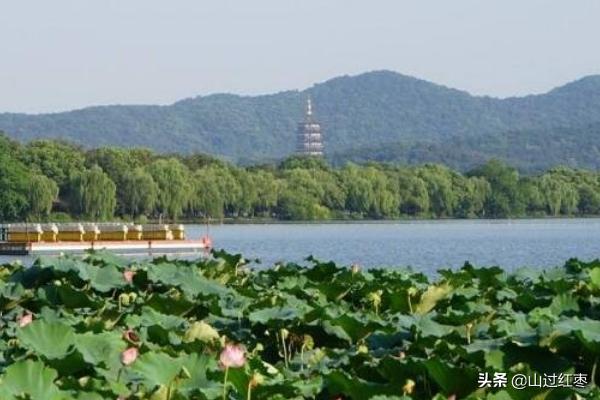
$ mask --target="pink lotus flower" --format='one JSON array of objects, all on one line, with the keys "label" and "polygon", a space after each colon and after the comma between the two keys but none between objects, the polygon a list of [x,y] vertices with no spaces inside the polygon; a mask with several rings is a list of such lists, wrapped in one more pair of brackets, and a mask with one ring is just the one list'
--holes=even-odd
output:
[{"label": "pink lotus flower", "polygon": [[138,355],[138,349],[134,347],[130,347],[121,353],[121,360],[124,365],[129,365],[131,364],[137,359]]},{"label": "pink lotus flower", "polygon": [[136,272],[131,270],[127,270],[123,272],[123,276],[124,278],[127,283],[132,283],[133,281],[134,275],[135,277]]},{"label": "pink lotus flower", "polygon": [[19,318],[18,324],[20,328],[22,328],[26,326],[32,322],[33,320],[33,314],[29,313],[26,313]]},{"label": "pink lotus flower", "polygon": [[232,368],[236,368],[243,367],[246,361],[245,356],[245,348],[241,345],[237,345],[227,344],[220,354],[220,363],[221,367],[226,369],[231,367]]}]

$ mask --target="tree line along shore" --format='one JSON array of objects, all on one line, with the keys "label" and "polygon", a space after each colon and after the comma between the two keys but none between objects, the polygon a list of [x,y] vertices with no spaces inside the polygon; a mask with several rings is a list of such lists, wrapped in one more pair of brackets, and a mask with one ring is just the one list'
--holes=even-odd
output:
[{"label": "tree line along shore", "polygon": [[411,166],[378,163],[352,164],[334,168],[321,158],[290,157],[278,163],[242,167],[202,154],[159,154],[143,148],[128,149],[109,147],[88,150],[66,142],[50,140],[39,140],[21,144],[0,135],[0,221],[32,221],[103,220],[120,219],[142,221],[153,219],[197,221],[230,219],[295,220],[429,218],[489,218],[600,215],[600,172],[558,166],[538,175],[522,175],[515,168],[494,159],[474,169],[462,173],[438,164]]}]

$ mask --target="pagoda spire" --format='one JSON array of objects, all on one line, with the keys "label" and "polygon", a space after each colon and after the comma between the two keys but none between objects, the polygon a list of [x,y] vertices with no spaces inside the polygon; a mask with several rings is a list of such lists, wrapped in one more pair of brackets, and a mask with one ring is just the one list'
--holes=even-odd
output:
[{"label": "pagoda spire", "polygon": [[306,113],[304,121],[298,124],[297,137],[298,137],[297,146],[297,154],[311,156],[323,156],[323,147],[321,129],[320,124],[314,120],[313,113],[313,104],[309,95],[306,104]]}]

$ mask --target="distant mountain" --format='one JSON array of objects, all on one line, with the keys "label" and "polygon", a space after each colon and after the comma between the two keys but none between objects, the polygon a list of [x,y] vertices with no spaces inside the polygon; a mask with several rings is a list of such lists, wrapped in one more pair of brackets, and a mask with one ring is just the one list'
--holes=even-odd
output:
[{"label": "distant mountain", "polygon": [[[461,153],[461,163],[466,165],[479,159],[497,155],[525,165],[529,157],[548,161],[547,147],[551,146],[558,162],[565,161],[558,144],[566,141],[574,159],[592,159],[600,134],[600,76],[589,76],[543,94],[503,99],[478,96],[389,71],[377,71],[354,76],[346,76],[335,78],[302,91],[288,91],[270,95],[244,96],[221,94],[186,99],[167,106],[140,105],[134,106],[121,105],[92,107],[68,112],[35,115],[6,113],[0,115],[0,128],[10,136],[25,141],[40,138],[62,138],[90,147],[109,145],[149,147],[162,152],[206,152],[237,161],[248,162],[283,158],[294,151],[296,123],[303,117],[305,99],[310,95],[316,106],[316,116],[323,125],[327,155],[338,161],[381,157],[389,161],[419,160],[418,152],[426,153],[427,146],[450,159]],[[523,147],[530,136],[535,143],[526,152]]]},{"label": "distant mountain", "polygon": [[383,145],[364,146],[329,155],[334,164],[340,165],[350,160],[360,163],[374,161],[407,164],[420,164],[429,162],[440,163],[461,171],[468,171],[492,158],[502,159],[511,165],[526,173],[536,173],[561,165],[577,168],[600,170],[600,123],[576,127],[567,127],[514,131],[490,135],[472,135],[454,136],[441,140],[435,139],[391,142]]}]

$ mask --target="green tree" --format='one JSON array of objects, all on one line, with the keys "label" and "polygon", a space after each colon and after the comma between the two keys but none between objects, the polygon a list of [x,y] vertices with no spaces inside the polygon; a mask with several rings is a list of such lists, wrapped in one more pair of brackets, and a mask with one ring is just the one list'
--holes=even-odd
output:
[{"label": "green tree", "polygon": [[589,184],[585,183],[579,186],[578,191],[579,202],[578,207],[579,212],[585,215],[596,215],[600,213],[600,191],[596,186],[596,188]]},{"label": "green tree", "polygon": [[29,182],[28,200],[29,210],[29,216],[35,219],[40,220],[48,216],[51,212],[54,201],[56,201],[58,197],[59,189],[56,183],[51,179],[43,175],[35,174],[30,177]]},{"label": "green tree", "polygon": [[70,202],[72,211],[78,215],[95,220],[104,220],[113,217],[116,204],[116,185],[103,171],[99,166],[93,166],[92,168],[72,174],[69,186]]},{"label": "green tree", "polygon": [[253,181],[257,191],[257,196],[256,201],[253,206],[254,210],[254,213],[271,215],[270,214],[277,204],[280,192],[280,183],[271,172],[258,170],[253,172],[252,171]]},{"label": "green tree", "polygon": [[2,153],[3,150],[0,146],[0,221],[10,221],[23,219],[27,213],[29,208],[28,198],[29,184],[29,174],[26,167],[20,162],[12,158],[7,153]]},{"label": "green tree", "polygon": [[397,174],[400,203],[400,211],[401,213],[413,216],[425,214],[429,211],[430,203],[429,198],[429,194],[427,190],[427,185],[424,180],[419,177],[410,170],[403,170]]},{"label": "green tree", "polygon": [[361,168],[353,164],[349,164],[342,170],[343,183],[346,190],[346,200],[345,209],[350,212],[362,217],[367,215],[371,209],[375,201],[375,197],[372,186],[367,177],[361,174]]},{"label": "green tree", "polygon": [[121,200],[124,213],[128,214],[135,218],[140,215],[147,215],[151,214],[155,207],[158,200],[158,194],[159,190],[158,186],[151,175],[140,166],[132,171],[126,172],[122,178],[122,189],[118,190],[121,194]]},{"label": "green tree", "polygon": [[148,166],[148,171],[151,175],[157,184],[159,189],[157,206],[159,213],[163,214],[175,220],[180,216],[189,203],[192,188],[189,179],[190,174],[188,170],[181,162],[174,158],[160,159],[155,161]]},{"label": "green tree", "polygon": [[58,184],[61,191],[68,185],[71,174],[84,168],[85,160],[82,150],[76,146],[66,142],[51,140],[38,140],[30,143],[26,146],[21,157],[23,161],[27,166],[35,171],[48,177]]},{"label": "green tree", "polygon": [[194,172],[192,178],[192,186],[193,190],[189,206],[193,216],[201,216],[207,219],[215,218],[222,219],[224,215],[224,200],[219,188],[218,177],[211,168],[204,168]]},{"label": "green tree", "polygon": [[485,209],[485,215],[489,217],[506,217],[523,214],[524,210],[519,191],[519,175],[517,170],[498,160],[491,160],[484,165],[470,172],[469,176],[477,176],[485,178],[490,184],[491,190],[486,200]]},{"label": "green tree", "polygon": [[319,183],[313,176],[310,170],[298,168],[284,171],[284,177],[285,185],[280,196],[278,205],[280,217],[284,219],[303,220],[327,219],[331,216],[328,208],[320,204],[320,200],[323,196],[323,190]]},{"label": "green tree", "polygon": [[441,217],[453,215],[457,200],[456,194],[453,190],[453,173],[447,168],[439,165],[429,164],[417,169],[418,176],[425,181],[429,195],[430,209],[436,216]]},{"label": "green tree", "polygon": [[490,185],[485,178],[479,177],[472,177],[467,179],[460,179],[460,189],[457,195],[458,198],[455,212],[455,216],[463,218],[470,218],[479,217],[484,214],[484,210],[485,202],[491,191]]}]

